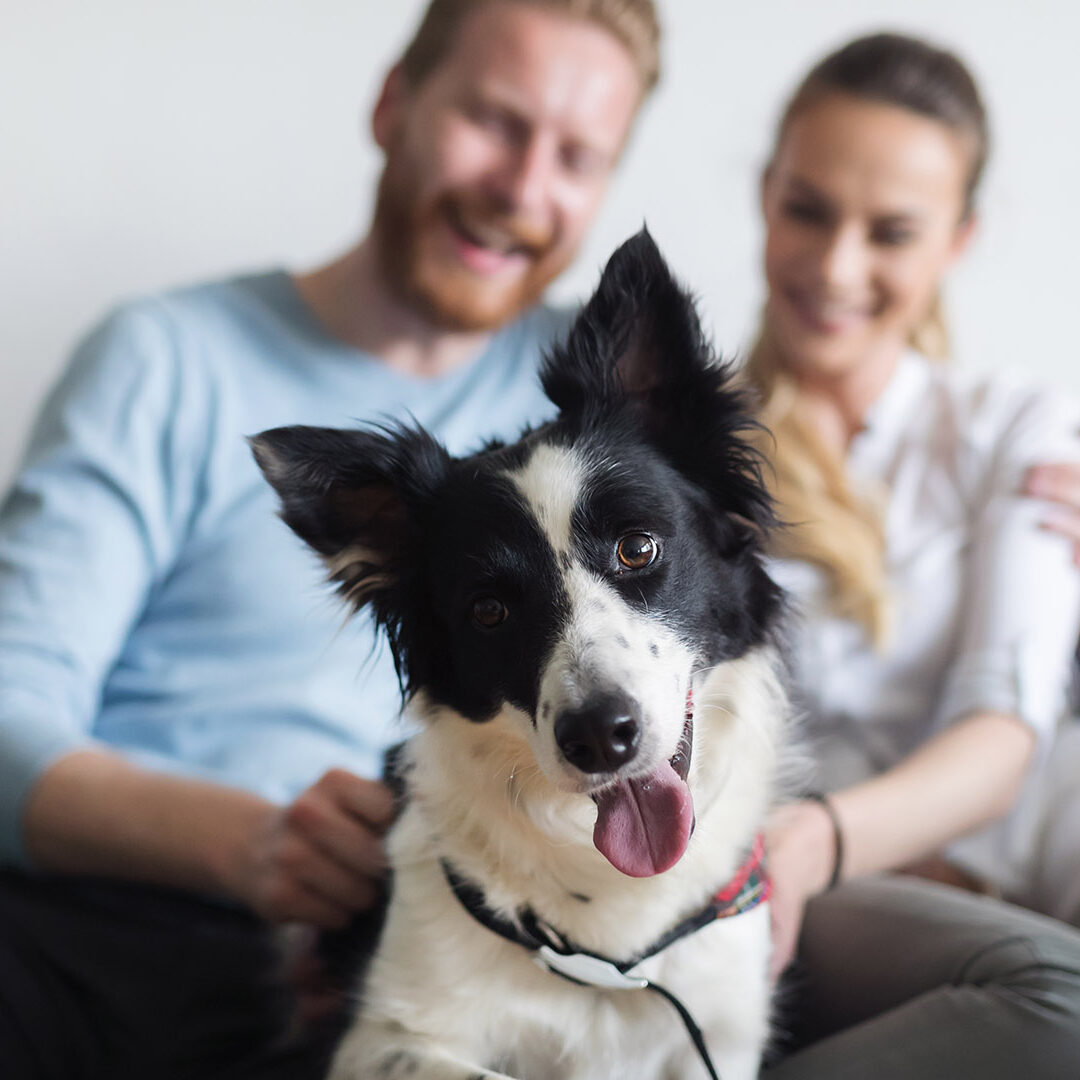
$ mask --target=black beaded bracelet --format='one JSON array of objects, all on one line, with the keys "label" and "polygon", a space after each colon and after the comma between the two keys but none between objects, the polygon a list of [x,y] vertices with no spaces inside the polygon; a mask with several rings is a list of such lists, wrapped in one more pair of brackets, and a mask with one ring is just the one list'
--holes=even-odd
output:
[{"label": "black beaded bracelet", "polygon": [[826,889],[831,890],[837,886],[841,879],[844,851],[844,840],[842,826],[838,815],[831,801],[822,791],[807,792],[805,798],[822,806],[831,821],[834,837],[834,857],[832,871]]}]

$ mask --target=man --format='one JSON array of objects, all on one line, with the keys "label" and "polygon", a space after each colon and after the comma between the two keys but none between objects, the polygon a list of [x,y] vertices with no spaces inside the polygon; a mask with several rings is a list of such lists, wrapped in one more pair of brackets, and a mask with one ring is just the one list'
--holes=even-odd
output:
[{"label": "man", "polygon": [[186,290],[123,307],[87,338],[42,414],[24,466],[0,515],[0,864],[0,1056],[10,1077],[317,1076],[322,1045],[282,1045],[281,980],[273,977],[263,920],[337,928],[376,902],[383,866],[379,837],[391,815],[391,799],[375,777],[382,749],[395,737],[396,681],[362,622],[344,628],[309,559],[273,515],[273,501],[241,437],[284,422],[336,425],[411,414],[459,450],[492,434],[511,435],[546,409],[534,376],[535,361],[566,318],[537,304],[545,287],[571,260],[595,212],[640,104],[657,79],[658,30],[651,0],[433,0],[411,45],[385,81],[371,126],[386,159],[370,233],[340,260],[301,278],[275,273]]}]

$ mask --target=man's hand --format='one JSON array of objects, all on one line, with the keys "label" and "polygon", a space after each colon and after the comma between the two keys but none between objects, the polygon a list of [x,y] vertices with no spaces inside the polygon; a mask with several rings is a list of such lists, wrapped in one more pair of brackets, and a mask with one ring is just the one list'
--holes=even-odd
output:
[{"label": "man's hand", "polygon": [[344,927],[354,914],[371,908],[378,898],[386,868],[382,837],[394,814],[392,795],[384,785],[336,768],[326,773],[285,808],[272,807],[254,827],[232,875],[226,875],[226,889],[264,918],[273,922],[299,921],[327,929]]},{"label": "man's hand", "polygon": [[1058,505],[1043,523],[1045,528],[1061,533],[1072,541],[1074,563],[1080,567],[1080,464],[1066,463],[1046,463],[1030,468],[1024,477],[1023,490],[1025,494],[1052,501]]},{"label": "man's hand", "polygon": [[773,886],[770,907],[772,946],[769,969],[770,981],[775,983],[794,957],[803,918],[804,905],[811,897],[825,888],[832,873],[835,841],[831,819],[819,802],[806,800],[779,807],[773,814],[765,830],[765,840],[769,871]]},{"label": "man's hand", "polygon": [[393,815],[393,797],[385,786],[338,769],[330,771],[284,808],[250,792],[202,780],[165,774],[141,768],[112,751],[95,748],[74,751],[60,758],[40,776],[27,800],[24,816],[24,838],[29,861],[40,870],[100,876],[229,896],[271,921],[299,921],[326,928],[339,927],[375,902],[386,866],[381,839]]}]

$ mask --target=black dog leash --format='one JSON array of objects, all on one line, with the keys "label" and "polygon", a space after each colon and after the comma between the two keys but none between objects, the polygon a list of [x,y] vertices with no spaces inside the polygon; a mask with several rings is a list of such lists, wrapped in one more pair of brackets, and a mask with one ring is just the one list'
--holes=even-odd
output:
[{"label": "black dog leash", "polygon": [[440,863],[451,890],[468,913],[486,928],[511,942],[529,950],[541,967],[575,984],[605,989],[648,989],[665,998],[676,1010],[711,1080],[721,1080],[711,1059],[702,1031],[687,1008],[677,996],[662,986],[645,978],[628,974],[632,968],[683,938],[720,919],[746,912],[768,899],[772,888],[764,864],[763,842],[760,836],[755,839],[751,852],[734,876],[700,911],[683,920],[645,950],[628,961],[618,962],[580,948],[537,916],[531,908],[519,909],[516,920],[509,919],[490,908],[480,887],[459,874],[444,858]]}]

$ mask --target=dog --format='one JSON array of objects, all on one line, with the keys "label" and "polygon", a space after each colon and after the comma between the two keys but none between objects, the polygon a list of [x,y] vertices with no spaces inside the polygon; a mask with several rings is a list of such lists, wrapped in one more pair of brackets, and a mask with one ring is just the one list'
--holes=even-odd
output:
[{"label": "dog", "polygon": [[762,546],[775,517],[746,433],[754,426],[746,398],[704,337],[692,300],[674,279],[651,237],[643,230],[616,251],[565,341],[545,358],[540,377],[558,414],[511,445],[495,443],[456,459],[425,431],[402,423],[369,430],[278,428],[253,439],[255,458],[280,497],[282,518],[322,557],[348,606],[369,609],[389,641],[408,705],[421,728],[396,757],[405,804],[387,840],[393,886],[385,927],[360,989],[358,1013],[335,1054],[331,1080],[677,1080],[706,1075],[741,1080],[756,1076],[769,1022],[767,883],[757,836],[774,797],[788,714],[776,654],[783,599],[763,566]]}]

